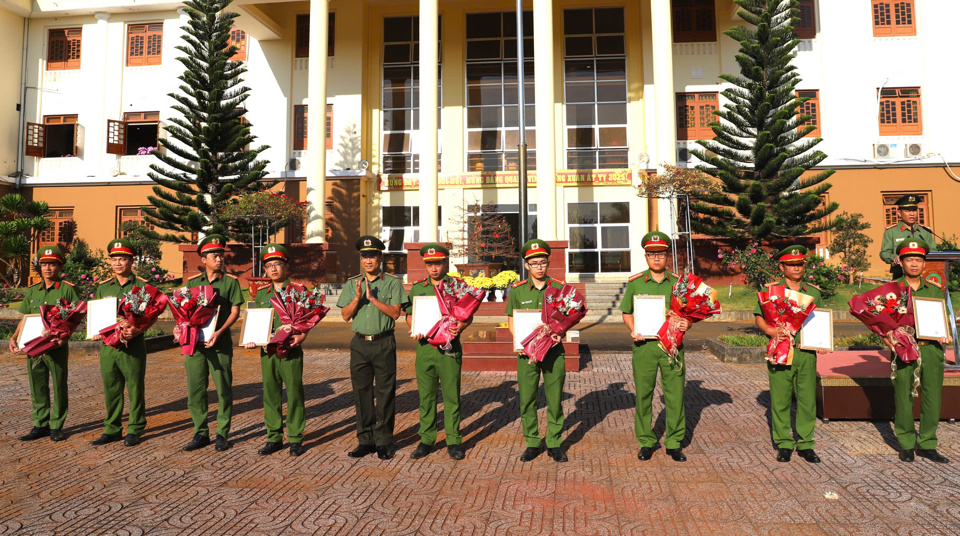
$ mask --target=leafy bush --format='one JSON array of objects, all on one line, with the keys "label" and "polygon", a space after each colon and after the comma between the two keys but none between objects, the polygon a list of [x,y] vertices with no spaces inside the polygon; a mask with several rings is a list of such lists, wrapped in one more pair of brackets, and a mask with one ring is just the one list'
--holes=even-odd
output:
[{"label": "leafy bush", "polygon": [[[956,261],[951,262],[951,270],[948,279],[949,291],[954,292],[960,290],[960,262]],[[944,237],[938,249],[943,250],[957,250],[960,240],[955,234],[948,237]]]},{"label": "leafy bush", "polygon": [[93,251],[83,239],[75,239],[70,248],[65,254],[65,262],[62,275],[64,279],[74,284],[78,295],[82,300],[92,299],[97,285],[112,276],[112,272],[102,250]]},{"label": "leafy bush", "polygon": [[220,210],[220,218],[230,223],[231,229],[235,236],[241,240],[251,236],[251,223],[256,224],[260,223],[256,218],[265,219],[269,224],[268,234],[274,234],[280,229],[293,223],[305,221],[307,214],[307,202],[298,202],[285,194],[268,190],[262,190],[257,192],[239,196],[226,203]]},{"label": "leafy bush", "polygon": [[725,263],[729,264],[730,268],[741,272],[740,281],[760,291],[764,289],[766,284],[780,275],[778,262],[773,258],[773,254],[761,248],[758,242],[750,246],[725,253],[722,249],[718,249],[718,259]]},{"label": "leafy bush", "polygon": [[867,254],[867,248],[874,240],[863,232],[871,227],[870,223],[860,221],[863,215],[858,213],[852,214],[844,212],[834,218],[833,240],[829,244],[830,251],[835,255],[841,256],[841,267],[847,274],[849,283],[853,282],[854,273],[866,271],[871,264]]},{"label": "leafy bush", "polygon": [[808,257],[804,273],[808,283],[814,284],[820,289],[822,297],[825,299],[835,295],[840,284],[846,280],[846,272],[840,268],[826,264],[825,260],[821,256],[816,255]]},{"label": "leafy bush", "polygon": [[[50,228],[53,224],[48,218],[49,210],[47,203],[39,201],[27,201],[22,195],[11,193],[0,198],[0,281],[9,285],[16,286],[24,283],[30,269],[31,244],[36,243],[40,233]],[[68,227],[60,232],[73,233],[73,227]]]},{"label": "leafy bush", "polygon": [[168,273],[160,264],[162,253],[160,240],[150,236],[149,230],[140,222],[130,221],[121,225],[120,230],[121,234],[125,234],[134,249],[134,273],[154,285],[158,285],[171,277]]},{"label": "leafy bush", "polygon": [[0,308],[7,308],[11,302],[22,301],[25,291],[22,289],[10,287],[5,283],[0,289]]}]

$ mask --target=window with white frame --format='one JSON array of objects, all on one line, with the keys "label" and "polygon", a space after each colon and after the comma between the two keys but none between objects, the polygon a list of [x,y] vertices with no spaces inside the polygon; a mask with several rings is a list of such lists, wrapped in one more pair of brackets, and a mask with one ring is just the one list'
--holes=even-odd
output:
[{"label": "window with white frame", "polygon": [[630,223],[629,202],[581,202],[568,204],[568,225],[569,243],[567,267],[569,273],[615,273],[631,271],[630,233]]},{"label": "window with white frame", "polygon": [[[406,273],[406,253],[403,243],[420,241],[420,215],[419,206],[382,206],[381,211],[381,238],[386,248],[384,252],[384,269],[387,273],[400,274]],[[442,209],[438,206],[438,224],[441,220]]]}]

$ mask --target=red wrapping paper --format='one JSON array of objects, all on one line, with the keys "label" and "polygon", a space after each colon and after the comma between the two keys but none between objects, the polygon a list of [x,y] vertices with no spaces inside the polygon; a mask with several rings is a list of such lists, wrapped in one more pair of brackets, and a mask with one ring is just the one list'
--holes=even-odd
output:
[{"label": "red wrapping paper", "polygon": [[450,351],[452,347],[452,341],[456,338],[450,330],[460,321],[465,322],[470,321],[486,296],[487,291],[469,286],[460,280],[445,280],[433,288],[437,297],[441,313],[441,319],[426,335],[428,343],[444,351]]},{"label": "red wrapping paper", "polygon": [[586,316],[585,298],[575,287],[565,284],[560,290],[550,285],[545,289],[541,313],[542,325],[522,341],[523,353],[534,363],[543,361],[549,349],[558,343],[554,337],[562,338],[568,330],[581,321]]},{"label": "red wrapping paper", "polygon": [[851,314],[865,324],[870,330],[884,338],[892,337],[896,356],[905,363],[911,363],[919,359],[919,348],[913,335],[914,321],[912,298],[912,287],[903,286],[896,282],[889,282],[863,294],[854,296],[848,303]]},{"label": "red wrapping paper", "polygon": [[291,349],[293,335],[303,334],[311,329],[329,313],[329,307],[323,306],[324,296],[318,289],[308,292],[304,286],[291,283],[283,289],[279,290],[271,300],[274,309],[282,324],[273,335],[267,346],[266,350],[269,355],[276,355],[281,359],[286,358]]},{"label": "red wrapping paper", "polygon": [[216,298],[218,294],[211,284],[190,288],[183,287],[174,292],[168,300],[172,315],[177,324],[178,342],[181,346],[181,355],[193,355],[196,350],[196,346],[199,341],[200,329],[217,311],[215,305]]},{"label": "red wrapping paper", "polygon": [[59,299],[57,305],[40,305],[41,320],[45,329],[44,335],[28,341],[23,350],[32,359],[46,353],[57,346],[54,341],[67,341],[85,317],[87,305],[86,301],[81,301],[75,305],[64,299]]},{"label": "red wrapping paper", "polygon": [[685,333],[677,328],[677,320],[682,318],[694,323],[721,312],[721,308],[717,298],[717,291],[705,284],[701,278],[692,274],[683,274],[673,288],[670,304],[671,315],[665,322],[658,332],[659,345],[673,361],[677,358]]},{"label": "red wrapping paper", "polygon": [[168,297],[150,284],[144,284],[143,287],[134,286],[132,290],[123,296],[118,306],[118,323],[103,329],[100,333],[104,344],[114,348],[119,349],[121,345],[125,347],[130,342],[122,337],[122,330],[124,325],[129,325],[139,329],[144,330],[151,325],[167,306]]},{"label": "red wrapping paper", "polygon": [[768,287],[768,291],[758,293],[762,315],[768,325],[784,332],[786,336],[779,338],[772,338],[768,344],[765,358],[772,363],[782,365],[792,365],[794,338],[808,316],[816,307],[813,297],[790,289],[785,286],[776,285]]}]

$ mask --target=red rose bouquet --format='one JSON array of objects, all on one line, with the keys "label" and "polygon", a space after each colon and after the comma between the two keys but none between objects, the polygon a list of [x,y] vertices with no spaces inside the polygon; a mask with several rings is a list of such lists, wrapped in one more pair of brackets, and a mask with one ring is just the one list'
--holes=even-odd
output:
[{"label": "red rose bouquet", "polygon": [[658,332],[659,345],[669,357],[671,361],[676,360],[683,339],[684,333],[677,328],[678,320],[684,319],[694,323],[721,312],[721,307],[717,300],[718,292],[703,282],[702,278],[692,274],[683,274],[673,288],[670,303],[670,315]]},{"label": "red rose bouquet", "polygon": [[465,322],[471,319],[485,298],[488,291],[472,287],[459,278],[448,278],[433,288],[438,300],[441,313],[441,319],[426,335],[428,343],[444,351],[450,351],[452,347],[452,342],[456,337],[450,332],[451,328],[461,321]]},{"label": "red rose bouquet", "polygon": [[285,358],[291,349],[292,336],[305,333],[311,329],[329,313],[329,307],[323,306],[324,296],[317,287],[310,292],[303,286],[291,283],[284,288],[276,291],[275,295],[271,300],[274,309],[282,324],[273,335],[267,346],[267,354],[275,354],[279,358]]},{"label": "red rose bouquet", "polygon": [[217,311],[215,306],[216,298],[218,294],[211,284],[191,288],[183,287],[176,290],[168,300],[172,314],[176,322],[174,334],[181,346],[181,355],[193,355],[199,339],[201,329],[213,316]]},{"label": "red rose bouquet", "polygon": [[134,286],[131,291],[123,295],[118,306],[118,323],[108,327],[100,331],[104,344],[119,349],[121,344],[126,347],[129,341],[123,338],[122,331],[125,326],[130,326],[144,330],[156,320],[166,307],[168,303],[168,297],[151,285],[145,283],[142,287]]},{"label": "red rose bouquet", "polygon": [[[914,320],[912,298],[912,288],[895,282],[889,282],[863,294],[854,296],[848,303],[851,314],[865,324],[869,329],[887,340],[894,349],[895,356],[905,363],[920,362],[919,346],[915,338]],[[919,386],[919,366],[915,372],[913,393],[915,397]],[[893,379],[896,371],[896,358],[891,363]]]},{"label": "red rose bouquet", "polygon": [[769,326],[777,328],[778,336],[771,338],[766,351],[766,360],[772,363],[782,365],[792,365],[794,338],[808,316],[816,307],[813,296],[794,291],[782,285],[769,286],[767,291],[758,293],[763,318]]},{"label": "red rose bouquet", "polygon": [[562,338],[568,330],[576,325],[586,315],[585,298],[575,287],[565,284],[561,290],[549,285],[545,290],[541,312],[542,325],[522,341],[523,353],[527,355],[531,362],[542,362],[550,348],[556,344],[556,338]]},{"label": "red rose bouquet", "polygon": [[56,305],[40,305],[41,320],[45,328],[42,336],[33,339],[27,342],[23,350],[28,356],[35,358],[49,351],[57,346],[56,341],[66,341],[84,319],[86,314],[87,303],[83,301],[73,304],[64,299],[59,299]]}]

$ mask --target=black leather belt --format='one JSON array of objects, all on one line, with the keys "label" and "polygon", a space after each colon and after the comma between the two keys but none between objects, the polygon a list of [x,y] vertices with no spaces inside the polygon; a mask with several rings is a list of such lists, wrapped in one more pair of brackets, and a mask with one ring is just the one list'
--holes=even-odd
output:
[{"label": "black leather belt", "polygon": [[394,334],[394,330],[389,330],[383,332],[379,334],[370,335],[366,335],[358,333],[355,335],[359,338],[365,341],[374,341]]}]

